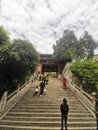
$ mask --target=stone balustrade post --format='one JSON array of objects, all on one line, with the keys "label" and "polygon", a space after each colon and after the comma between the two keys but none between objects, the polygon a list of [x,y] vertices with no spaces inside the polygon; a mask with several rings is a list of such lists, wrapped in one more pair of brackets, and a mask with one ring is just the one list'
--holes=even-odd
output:
[{"label": "stone balustrade post", "polygon": [[1,99],[0,104],[0,112],[1,112],[5,109],[7,98],[7,91],[5,92],[4,93]]},{"label": "stone balustrade post", "polygon": [[80,92],[81,96],[83,96],[82,91],[83,89],[81,84],[80,87]]},{"label": "stone balustrade post", "polygon": [[20,89],[20,85],[19,83],[16,95],[16,99],[18,97]]},{"label": "stone balustrade post", "polygon": [[74,93],[76,92],[76,90],[73,80],[71,80],[71,86]]}]

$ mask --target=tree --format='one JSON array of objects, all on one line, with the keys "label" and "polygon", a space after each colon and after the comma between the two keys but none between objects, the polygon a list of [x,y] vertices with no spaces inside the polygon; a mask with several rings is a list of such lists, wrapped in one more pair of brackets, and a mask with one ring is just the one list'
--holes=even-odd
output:
[{"label": "tree", "polygon": [[94,50],[98,47],[98,42],[96,42],[90,34],[86,31],[85,31],[83,36],[81,38],[80,36],[79,43],[80,47],[78,49],[78,55],[81,55],[82,53],[82,58],[92,58],[94,54]]},{"label": "tree", "polygon": [[94,50],[98,47],[98,43],[95,41],[91,35],[90,36],[86,30],[84,34],[78,41],[73,31],[67,30],[65,30],[63,36],[63,37],[56,41],[56,45],[53,45],[54,52],[53,53],[53,58],[58,61],[63,60],[72,61],[74,59],[83,59],[92,58],[94,54]]},{"label": "tree", "polygon": [[38,53],[32,44],[28,41],[19,39],[13,40],[12,44],[10,40],[10,39],[6,30],[1,26],[0,27],[0,97],[1,97],[4,91],[8,91],[9,93],[16,89],[18,84],[20,84],[24,83],[27,78],[32,74],[33,74],[37,67],[39,59],[39,55]]},{"label": "tree", "polygon": [[4,75],[7,73],[4,69],[5,60],[4,60],[6,56],[7,58],[9,50],[10,43],[10,39],[7,32],[2,25],[1,27],[0,25],[0,97],[1,97],[6,88],[5,80],[3,79],[5,79]]},{"label": "tree", "polygon": [[60,61],[65,60],[69,60],[70,61],[76,57],[76,50],[78,43],[78,41],[73,31],[67,30],[65,30],[63,36],[63,37],[56,41],[56,45],[53,45],[54,53],[53,51],[53,56],[55,60]]},{"label": "tree", "polygon": [[70,69],[74,76],[77,77],[78,80],[80,84],[82,84],[84,90],[88,92],[96,91],[96,86],[98,83],[98,64],[97,63],[92,61],[93,60],[85,60],[81,61],[77,61],[73,63],[72,64],[70,67]]},{"label": "tree", "polygon": [[36,50],[32,44],[32,43],[29,42],[29,41],[18,39],[19,40],[14,40],[10,48],[9,57],[9,59],[7,63],[8,63],[9,67],[10,68],[14,68],[12,69],[11,69],[11,73],[14,77],[12,78],[17,79],[20,81],[23,79],[25,79],[27,76],[33,74],[36,69],[38,64],[39,56]]},{"label": "tree", "polygon": [[27,78],[29,76],[34,73],[35,69],[36,70],[39,58],[39,56],[36,50],[32,44],[33,43],[29,43],[31,42],[25,40],[17,39],[12,42],[8,48],[6,52],[6,56],[4,53],[4,56],[2,55],[3,56],[2,61],[0,65],[0,84],[2,87],[3,91],[5,91],[5,90],[9,92],[11,92],[17,88],[17,85],[23,83]]}]

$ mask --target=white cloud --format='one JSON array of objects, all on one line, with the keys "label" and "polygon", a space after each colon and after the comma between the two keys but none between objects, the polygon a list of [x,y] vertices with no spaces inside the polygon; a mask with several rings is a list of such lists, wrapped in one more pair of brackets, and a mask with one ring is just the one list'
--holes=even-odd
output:
[{"label": "white cloud", "polygon": [[29,40],[36,46],[37,50],[41,53],[51,53],[53,52],[52,47],[56,40],[57,39],[58,39],[62,36],[64,29],[68,28],[74,30],[78,37],[79,36],[84,33],[82,32],[85,30],[89,31],[90,34],[97,40],[98,40],[98,28],[97,24],[98,18],[97,12],[98,14],[98,1],[96,0],[46,0],[1,0],[0,3],[0,25],[3,25],[10,33],[10,35],[11,39],[18,38],[24,38]]}]

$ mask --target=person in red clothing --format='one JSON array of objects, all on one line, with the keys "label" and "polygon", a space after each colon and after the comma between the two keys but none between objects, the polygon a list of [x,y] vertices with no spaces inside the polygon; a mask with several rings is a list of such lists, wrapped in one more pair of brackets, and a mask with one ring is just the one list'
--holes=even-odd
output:
[{"label": "person in red clothing", "polygon": [[66,80],[67,79],[63,78],[63,88],[66,88]]}]

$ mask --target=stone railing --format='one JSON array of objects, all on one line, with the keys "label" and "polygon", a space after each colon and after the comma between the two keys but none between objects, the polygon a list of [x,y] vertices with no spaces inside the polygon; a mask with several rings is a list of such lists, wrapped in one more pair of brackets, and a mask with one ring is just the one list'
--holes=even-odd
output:
[{"label": "stone railing", "polygon": [[9,95],[7,95],[7,92],[4,93],[0,101],[0,119],[2,119],[4,115],[6,115],[7,112],[19,101],[24,94],[28,91],[31,86],[31,82],[32,84],[31,80],[30,78],[30,80],[20,87],[19,85],[18,88],[18,89]]},{"label": "stone railing", "polygon": [[93,116],[95,119],[95,103],[92,96],[86,92],[81,89],[83,88],[78,87],[71,79],[67,79],[67,85],[71,90],[76,97],[77,95],[77,97],[84,105],[90,112]]}]

